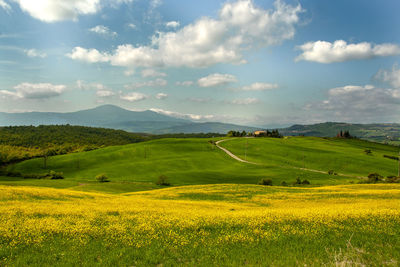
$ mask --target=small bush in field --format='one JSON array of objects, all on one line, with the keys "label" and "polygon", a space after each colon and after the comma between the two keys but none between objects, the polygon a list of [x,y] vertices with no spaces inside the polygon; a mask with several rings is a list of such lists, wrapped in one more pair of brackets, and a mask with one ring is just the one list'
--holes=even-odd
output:
[{"label": "small bush in field", "polygon": [[164,175],[160,175],[156,183],[157,185],[164,186],[169,186],[171,185],[168,180],[168,177]]},{"label": "small bush in field", "polygon": [[286,181],[282,181],[281,186],[288,186],[288,185]]},{"label": "small bush in field", "polygon": [[272,181],[273,180],[264,178],[262,179],[257,183],[260,185],[272,186]]},{"label": "small bush in field", "polygon": [[106,174],[100,174],[96,176],[95,179],[99,182],[108,182],[110,181],[108,177],[107,178]]},{"label": "small bush in field", "polygon": [[302,184],[304,185],[308,185],[311,183],[309,181],[305,179],[305,180],[302,181]]}]

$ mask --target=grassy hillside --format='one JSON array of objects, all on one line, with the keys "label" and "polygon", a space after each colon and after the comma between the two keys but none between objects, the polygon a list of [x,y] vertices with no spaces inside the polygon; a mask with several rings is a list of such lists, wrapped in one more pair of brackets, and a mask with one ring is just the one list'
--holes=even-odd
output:
[{"label": "grassy hillside", "polygon": [[30,187],[12,187],[0,186],[0,266],[7,266],[165,266],[178,265],[191,266],[325,266],[396,266],[400,261],[400,185],[356,185],[307,188],[268,187],[252,185],[207,185],[174,188],[121,195],[112,195]]},{"label": "grassy hillside", "polygon": [[[378,172],[384,176],[397,174],[396,160],[384,158],[383,154],[396,155],[396,147],[355,140],[330,140],[319,138],[308,138],[294,137],[289,139],[260,138],[248,139],[240,138],[220,143],[244,159],[245,145],[248,141],[247,159],[262,163],[260,166],[238,162],[208,142],[209,139],[190,138],[186,139],[163,139],[129,145],[109,147],[87,152],[51,157],[47,160],[47,168],[44,168],[43,159],[33,159],[10,166],[9,170],[24,173],[33,173],[38,174],[47,172],[51,170],[64,173],[66,179],[62,181],[10,179],[1,181],[2,184],[19,184],[61,187],[65,188],[72,187],[82,190],[95,190],[103,188],[109,192],[134,191],[136,187],[143,188],[155,188],[154,184],[160,175],[166,175],[172,185],[184,185],[226,183],[255,184],[262,178],[269,178],[273,180],[273,184],[278,185],[283,181],[291,184],[297,177],[309,180],[314,185],[334,184],[347,183],[359,180],[354,176],[365,176],[372,172]],[[94,176],[102,173],[108,174],[112,182],[101,185],[95,182]],[[327,172],[331,169],[344,175],[337,176],[300,169],[296,167],[303,167],[305,161],[305,167]],[[364,149],[372,149],[372,156],[364,153]],[[303,153],[306,158],[303,162]]]},{"label": "grassy hillside", "polygon": [[400,124],[391,123],[371,124],[357,124],[347,123],[331,122],[322,123],[309,125],[294,125],[287,128],[281,129],[279,131],[285,135],[295,135],[293,136],[302,135],[308,136],[331,137],[335,137],[340,130],[346,131],[350,131],[351,134],[360,138],[372,141],[397,145],[400,145]]},{"label": "grassy hillside", "polygon": [[[221,143],[221,145],[242,158],[247,160],[264,164],[275,165],[283,167],[291,167],[306,168],[327,171],[332,170],[337,173],[348,174],[356,176],[365,176],[371,173],[376,172],[384,176],[393,175],[397,175],[397,168],[398,164],[396,160],[385,158],[384,155],[396,157],[399,152],[399,148],[393,146],[376,143],[355,139],[327,138],[308,137],[287,137],[279,139],[267,138],[240,138]],[[370,150],[371,154],[367,154],[366,150]]]},{"label": "grassy hillside", "polygon": [[78,126],[60,125],[46,126],[42,125],[40,126],[22,126],[0,127],[0,164],[9,163],[35,157],[40,157],[46,155],[52,155],[65,154],[80,151],[85,151],[107,146],[118,145],[133,143],[149,140],[149,136],[141,134],[130,133],[119,130]]}]

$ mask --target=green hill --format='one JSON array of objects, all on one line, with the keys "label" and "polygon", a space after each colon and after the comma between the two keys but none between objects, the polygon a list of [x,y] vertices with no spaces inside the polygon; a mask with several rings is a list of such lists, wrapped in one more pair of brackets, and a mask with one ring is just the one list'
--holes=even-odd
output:
[{"label": "green hill", "polygon": [[350,131],[351,135],[364,139],[377,142],[387,143],[391,144],[400,145],[400,124],[391,123],[369,124],[355,124],[349,123],[331,122],[322,123],[309,125],[294,125],[290,127],[281,129],[278,130],[284,135],[291,135],[295,136],[300,135],[308,136],[331,137],[335,137],[339,131]]},{"label": "green hill", "polygon": [[[52,170],[64,173],[66,179],[62,181],[28,180],[17,181],[10,178],[5,184],[19,184],[67,187],[74,187],[81,190],[132,191],[144,188],[155,188],[155,182],[160,175],[166,175],[172,185],[208,184],[223,183],[255,184],[262,178],[269,178],[273,180],[273,184],[278,185],[283,181],[290,183],[294,181],[297,177],[309,180],[312,185],[341,184],[359,180],[356,176],[365,176],[372,172],[377,172],[385,176],[397,174],[397,164],[395,160],[383,157],[383,155],[395,156],[398,148],[391,146],[358,140],[330,139],[302,137],[294,137],[285,139],[265,138],[256,138],[250,139],[240,138],[220,143],[244,159],[246,143],[248,144],[246,159],[261,163],[259,165],[247,164],[236,161],[204,139],[191,138],[187,139],[163,139],[121,146],[108,147],[92,151],[51,157],[47,161],[47,168],[44,168],[43,159],[34,159],[22,162],[8,168],[13,171],[24,173],[44,173]],[[108,175],[112,182],[101,185],[95,182],[94,176],[102,173]],[[329,175],[325,173],[332,169],[341,175]],[[363,151],[370,149],[373,153],[368,155]],[[303,167],[313,169],[314,171],[299,169]],[[314,172],[318,170],[324,173]]]}]

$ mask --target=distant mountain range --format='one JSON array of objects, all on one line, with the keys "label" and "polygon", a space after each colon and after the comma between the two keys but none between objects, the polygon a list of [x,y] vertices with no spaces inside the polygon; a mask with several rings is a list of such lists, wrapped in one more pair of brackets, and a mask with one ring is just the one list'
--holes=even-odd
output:
[{"label": "distant mountain range", "polygon": [[96,108],[74,112],[65,113],[45,112],[9,113],[0,113],[0,126],[34,125],[32,126],[43,125],[63,125],[67,124],[74,125],[109,128],[119,129],[131,132],[156,133],[205,133],[209,132],[220,133],[225,133],[231,130],[240,131],[253,131],[260,128],[215,122],[196,123],[192,121],[165,115],[149,110],[145,111],[134,111],[126,110],[114,105],[104,105]]}]

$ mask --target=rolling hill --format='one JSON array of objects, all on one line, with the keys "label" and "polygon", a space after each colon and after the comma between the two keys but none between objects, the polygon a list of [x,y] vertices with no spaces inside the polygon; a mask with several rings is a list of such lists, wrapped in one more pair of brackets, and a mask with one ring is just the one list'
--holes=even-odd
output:
[{"label": "rolling hill", "polygon": [[400,124],[393,123],[359,124],[346,123],[334,122],[327,122],[323,123],[308,125],[294,125],[290,127],[286,128],[278,129],[284,135],[296,136],[298,135],[311,136],[328,137],[332,137],[336,136],[338,132],[348,130],[354,136],[364,139],[377,142],[383,142],[400,145]]},{"label": "rolling hill", "polygon": [[[223,146],[229,149],[240,157],[260,163],[259,165],[247,164],[234,160],[203,138],[173,139],[162,139],[121,146],[114,146],[91,151],[58,156],[48,158],[46,169],[42,158],[28,160],[9,167],[10,171],[19,172],[26,174],[41,174],[52,170],[64,173],[65,179],[57,182],[48,180],[33,180],[18,178],[0,182],[4,184],[18,184],[50,186],[73,187],[80,190],[90,189],[121,192],[134,191],[143,188],[156,188],[155,183],[160,175],[166,175],[173,186],[184,185],[227,183],[246,184],[255,184],[262,178],[272,179],[274,185],[280,185],[283,180],[290,183],[298,178],[309,180],[312,185],[341,184],[351,181],[357,182],[360,176],[364,177],[373,172],[377,172],[385,176],[397,174],[397,162],[392,159],[383,157],[383,155],[396,156],[397,151],[396,147],[359,140],[329,139],[310,137],[290,137],[285,139],[267,138],[255,138],[251,139],[239,138],[222,143]],[[95,181],[95,176],[103,173],[110,177],[112,182],[104,186]],[[328,170],[333,170],[340,175],[327,175]],[[300,169],[304,167],[321,171],[318,172]],[[373,153],[368,155],[363,151],[370,149]],[[247,151],[244,155],[247,142]]]}]

